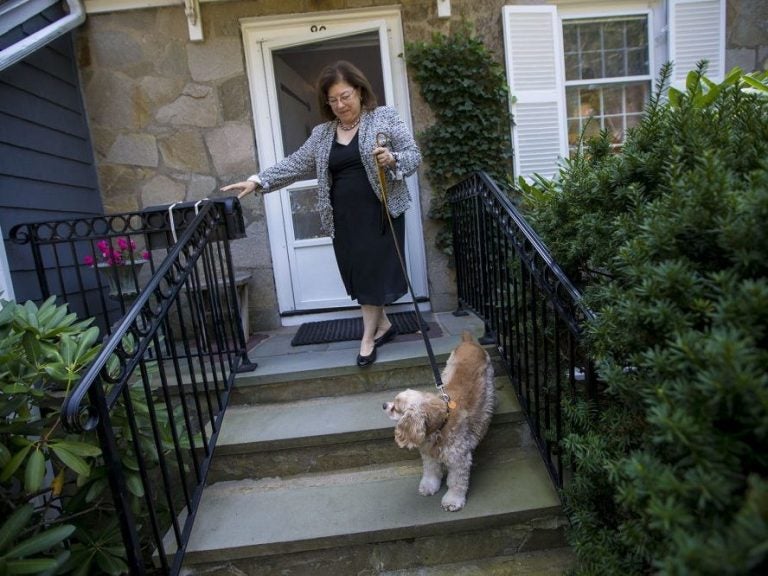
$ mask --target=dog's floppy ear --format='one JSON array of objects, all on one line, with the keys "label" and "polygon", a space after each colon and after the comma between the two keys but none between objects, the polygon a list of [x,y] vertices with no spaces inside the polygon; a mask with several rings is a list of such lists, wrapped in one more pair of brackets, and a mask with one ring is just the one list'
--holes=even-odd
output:
[{"label": "dog's floppy ear", "polygon": [[398,422],[395,428],[395,441],[400,448],[407,448],[409,449],[416,448],[422,444],[425,438],[426,426],[424,415],[421,410],[413,408],[408,408]]}]

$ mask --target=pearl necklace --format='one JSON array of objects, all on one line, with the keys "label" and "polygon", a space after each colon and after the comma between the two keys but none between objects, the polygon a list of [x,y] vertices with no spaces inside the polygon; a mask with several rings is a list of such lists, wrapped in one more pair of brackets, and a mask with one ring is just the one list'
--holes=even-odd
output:
[{"label": "pearl necklace", "polygon": [[350,125],[346,127],[339,119],[339,127],[344,131],[350,131],[356,127],[357,127],[360,122],[360,117],[358,117],[356,121]]}]

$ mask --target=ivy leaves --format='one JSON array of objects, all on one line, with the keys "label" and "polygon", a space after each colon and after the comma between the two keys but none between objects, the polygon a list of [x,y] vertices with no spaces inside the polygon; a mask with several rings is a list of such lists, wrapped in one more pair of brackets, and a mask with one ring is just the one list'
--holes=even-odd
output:
[{"label": "ivy leaves", "polygon": [[[465,24],[456,32],[449,36],[438,33],[434,34],[431,41],[409,44],[406,49],[406,59],[420,88],[422,96],[434,113],[435,123],[418,136],[428,168],[427,175],[433,187],[430,218],[448,220],[451,214],[444,195],[449,187],[477,171],[486,171],[498,182],[503,183],[509,179],[512,158],[510,135],[509,93],[503,69],[480,40],[472,34],[469,25]],[[438,237],[438,246],[450,253],[450,234],[446,232]]]}]

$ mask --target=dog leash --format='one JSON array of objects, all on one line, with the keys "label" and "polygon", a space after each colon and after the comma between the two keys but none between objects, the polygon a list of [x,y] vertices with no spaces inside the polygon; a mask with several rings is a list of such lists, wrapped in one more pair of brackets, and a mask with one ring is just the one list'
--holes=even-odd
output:
[{"label": "dog leash", "polygon": [[[381,187],[383,210],[386,214],[396,251],[402,271],[406,281],[409,292],[412,298],[414,309],[427,353],[428,359],[433,372],[434,381],[436,388],[440,391],[440,396],[447,404],[449,409],[453,407],[449,395],[445,392],[444,387],[431,344],[427,335],[427,328],[420,311],[418,305],[406,267],[402,252],[396,236],[394,226],[391,215],[388,209],[388,204],[386,178],[383,167],[376,162],[378,173],[379,182]],[[379,132],[376,137],[377,146],[382,147],[388,147],[389,139],[386,134]]]}]

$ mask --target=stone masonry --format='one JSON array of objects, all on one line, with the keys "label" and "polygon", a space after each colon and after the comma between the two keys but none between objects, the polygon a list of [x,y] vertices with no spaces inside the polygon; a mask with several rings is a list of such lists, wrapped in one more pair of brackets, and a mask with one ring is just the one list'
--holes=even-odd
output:
[{"label": "stone masonry", "polygon": [[[501,11],[504,0],[452,0],[452,18],[438,19],[436,0],[261,0],[202,3],[201,9],[205,41],[190,42],[182,3],[172,6],[90,15],[77,33],[78,54],[105,211],[112,213],[136,210],[147,206],[216,196],[221,185],[241,180],[258,170],[253,124],[239,18],[394,5],[401,6],[405,42],[427,41],[435,31],[446,33],[464,18],[475,23],[476,30],[503,62]],[[257,330],[274,328],[280,325],[262,201],[245,202],[248,238],[234,242],[235,265],[252,270],[250,308],[252,326]],[[768,58],[768,4],[762,0],[728,0],[728,19],[740,23],[728,29],[728,68],[737,64],[747,69],[765,69]],[[434,247],[439,225],[427,218],[430,194],[425,165],[420,170],[421,200],[431,303],[436,312],[456,307],[455,280],[446,256]],[[414,126],[417,134],[429,125],[432,115],[419,96],[418,85],[410,85]],[[543,3],[543,0],[521,0],[517,3]]]}]

